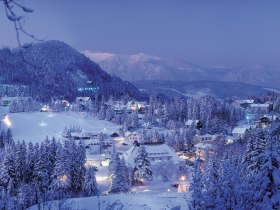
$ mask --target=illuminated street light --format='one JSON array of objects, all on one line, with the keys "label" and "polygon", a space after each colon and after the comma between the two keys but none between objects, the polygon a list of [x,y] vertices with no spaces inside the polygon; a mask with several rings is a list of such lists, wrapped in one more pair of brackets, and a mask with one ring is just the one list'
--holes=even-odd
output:
[{"label": "illuminated street light", "polygon": [[186,177],[185,179],[185,176],[181,176],[180,179],[180,181],[185,181]]}]

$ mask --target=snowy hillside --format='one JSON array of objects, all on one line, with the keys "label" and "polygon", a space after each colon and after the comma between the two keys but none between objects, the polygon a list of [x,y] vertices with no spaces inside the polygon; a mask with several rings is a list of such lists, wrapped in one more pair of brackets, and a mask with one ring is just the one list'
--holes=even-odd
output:
[{"label": "snowy hillside", "polygon": [[[7,48],[0,50],[0,64],[1,84],[16,84],[29,86],[32,97],[45,101],[51,98],[62,98],[72,100],[78,95],[86,94],[88,96],[98,94],[108,97],[109,93],[117,97],[128,94],[136,98],[140,98],[141,96],[140,92],[131,84],[123,81],[117,77],[111,76],[100,68],[97,64],[91,61],[73,48],[63,42],[57,41],[47,41],[45,42],[41,42],[24,49],[23,54],[24,62],[20,52],[16,49],[11,50]],[[78,88],[84,88],[90,86],[99,90],[85,93],[78,92]],[[87,84],[88,80],[92,83]]]}]

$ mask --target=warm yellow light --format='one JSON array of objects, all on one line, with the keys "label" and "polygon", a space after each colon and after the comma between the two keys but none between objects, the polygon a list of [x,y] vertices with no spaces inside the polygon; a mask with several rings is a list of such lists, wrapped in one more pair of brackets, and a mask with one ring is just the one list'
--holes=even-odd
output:
[{"label": "warm yellow light", "polygon": [[185,179],[185,176],[181,176],[180,179],[181,181],[185,181],[186,177]]},{"label": "warm yellow light", "polygon": [[61,181],[59,182],[66,183],[67,179],[67,176],[65,175],[61,176],[60,176],[59,180]]},{"label": "warm yellow light", "polygon": [[7,114],[3,120],[4,124],[8,127],[11,127],[12,124],[10,119],[9,118]]}]

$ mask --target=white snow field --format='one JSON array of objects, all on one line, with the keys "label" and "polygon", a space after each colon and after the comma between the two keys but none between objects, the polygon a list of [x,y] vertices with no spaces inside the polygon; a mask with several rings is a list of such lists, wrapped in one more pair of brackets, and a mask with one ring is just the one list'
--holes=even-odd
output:
[{"label": "white snow field", "polygon": [[[155,194],[151,192],[146,192],[139,194],[120,194],[97,196],[85,198],[76,198],[67,200],[60,203],[61,208],[66,207],[67,209],[84,210],[146,210],[188,210],[188,206],[187,202],[188,196],[187,194],[179,193],[167,193]],[[46,209],[59,209],[58,205],[59,205],[59,201],[52,201],[45,204]],[[29,208],[29,210],[38,210],[38,205]]]},{"label": "white snow field", "polygon": [[11,122],[11,126],[13,137],[15,141],[20,140],[30,141],[34,143],[38,142],[39,143],[44,140],[46,136],[60,138],[61,134],[65,127],[78,126],[86,132],[97,133],[103,132],[101,133],[111,134],[119,130],[120,126],[104,120],[100,120],[92,116],[88,116],[84,113],[64,112],[46,113],[48,112],[32,112],[12,113],[8,113],[7,110],[1,107],[0,112],[1,116],[1,124],[3,129],[8,127],[3,121],[6,113]]}]

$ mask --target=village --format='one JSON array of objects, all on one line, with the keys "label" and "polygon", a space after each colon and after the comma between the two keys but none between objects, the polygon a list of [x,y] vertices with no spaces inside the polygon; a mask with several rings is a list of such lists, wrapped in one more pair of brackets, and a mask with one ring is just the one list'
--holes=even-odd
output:
[{"label": "village", "polygon": [[[138,184],[132,186],[131,191],[135,192],[159,189],[159,191],[174,192],[186,192],[189,188],[189,180],[193,165],[196,160],[205,161],[218,150],[222,149],[221,145],[227,146],[243,140],[249,130],[258,128],[265,129],[274,122],[278,122],[279,118],[272,112],[273,104],[268,102],[264,103],[254,103],[253,99],[243,100],[238,99],[232,102],[233,106],[243,111],[244,117],[229,133],[202,133],[201,130],[204,126],[203,122],[199,119],[186,119],[182,128],[179,129],[180,134],[194,126],[196,131],[192,134],[191,141],[192,147],[185,143],[178,149],[171,146],[163,140],[165,136],[172,135],[172,130],[162,126],[158,123],[153,124],[144,120],[145,116],[149,111],[149,103],[131,100],[126,102],[120,101],[110,100],[104,103],[106,107],[113,111],[112,116],[118,118],[117,116],[136,114],[137,118],[137,125],[130,129],[124,128],[124,126],[117,125],[115,120],[110,119],[110,124],[104,124],[108,119],[99,120],[95,116],[95,120],[85,126],[74,119],[82,121],[94,118],[89,112],[89,108],[92,104],[91,97],[80,97],[76,98],[75,102],[71,103],[66,100],[57,100],[47,104],[37,104],[29,97],[2,97],[0,100],[1,110],[10,111],[10,113],[4,113],[2,121],[3,127],[10,128],[16,135],[18,127],[23,125],[16,125],[18,120],[14,117],[24,112],[31,117],[36,114],[43,119],[46,115],[49,119],[56,115],[61,118],[64,116],[72,116],[71,120],[71,124],[60,124],[60,130],[55,131],[50,129],[46,135],[50,137],[55,136],[61,141],[70,139],[83,144],[86,150],[86,167],[95,167],[96,173],[96,180],[100,190],[104,193],[108,193],[110,185],[108,174],[108,169],[113,153],[115,152],[125,159],[126,165],[130,168],[134,168],[134,161],[140,145],[145,145],[149,160],[152,166],[154,177],[152,182],[147,182],[140,179]],[[41,128],[46,129],[50,123],[46,120],[38,120]],[[151,136],[156,135],[158,138],[151,141],[143,141],[147,138],[147,134]],[[32,104],[31,113],[24,110],[28,108],[27,104]],[[29,138],[32,139],[32,134],[29,134]],[[15,134],[14,141],[18,140]],[[172,170],[163,170],[164,167]],[[57,124],[61,123],[56,119]],[[102,123],[102,126],[95,126]],[[155,119],[157,122],[161,119]],[[31,130],[35,128],[31,126]]]}]

